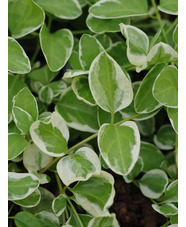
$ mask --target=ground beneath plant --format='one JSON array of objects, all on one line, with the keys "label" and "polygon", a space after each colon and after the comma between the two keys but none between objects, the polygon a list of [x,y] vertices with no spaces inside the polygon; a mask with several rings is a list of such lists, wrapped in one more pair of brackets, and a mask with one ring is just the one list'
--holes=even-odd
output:
[{"label": "ground beneath plant", "polygon": [[121,227],[159,227],[163,225],[166,221],[166,219],[161,215],[154,211],[152,207],[151,206],[151,202],[148,198],[144,197],[140,191],[133,183],[127,184],[123,179],[123,178],[117,175],[114,175],[115,181],[115,186],[116,194],[114,203],[110,210],[110,212],[111,212],[115,213],[118,221]]}]

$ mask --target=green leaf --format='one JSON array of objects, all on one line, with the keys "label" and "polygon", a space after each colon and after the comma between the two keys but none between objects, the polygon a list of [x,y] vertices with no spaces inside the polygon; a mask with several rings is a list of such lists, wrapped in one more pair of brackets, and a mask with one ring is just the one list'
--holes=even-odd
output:
[{"label": "green leaf", "polygon": [[[110,123],[111,121],[111,115],[110,113],[105,111],[100,108],[98,108],[98,119],[99,125],[101,125],[105,123]],[[116,123],[122,120],[123,119],[121,114],[119,113],[121,112],[116,112],[114,116],[114,123]]]},{"label": "green leaf", "polygon": [[36,178],[33,174],[23,173],[19,173],[9,172],[8,175],[8,199],[11,200],[18,200],[23,199],[30,195],[31,194],[37,189],[39,185],[39,181],[37,177]]},{"label": "green leaf", "polygon": [[109,35],[103,34],[96,34],[95,36],[96,38],[101,44],[105,50],[109,48],[112,44],[112,40]]},{"label": "green leaf", "polygon": [[130,20],[129,18],[125,18],[111,19],[101,19],[94,17],[90,14],[89,14],[86,20],[86,24],[91,31],[95,33],[115,32],[119,32],[120,30],[119,23],[129,24]]},{"label": "green leaf", "polygon": [[144,114],[152,112],[156,110],[162,106],[153,96],[152,91],[153,85],[155,80],[159,74],[163,69],[166,66],[163,64],[159,64],[161,65],[154,66],[147,74],[142,81],[136,94],[134,100],[134,107],[136,112],[138,113],[142,113]]},{"label": "green leaf", "polygon": [[120,67],[115,60],[111,57],[105,52],[104,52],[100,54],[94,59],[89,72],[89,81],[90,89],[95,100],[98,105],[104,110],[108,112],[114,113],[128,106],[132,102],[133,96],[132,86],[131,83]]},{"label": "green leaf", "polygon": [[90,67],[93,61],[100,53],[104,51],[104,49],[98,40],[94,37],[87,34],[83,34],[79,42],[79,58],[81,65],[84,70],[89,70]]},{"label": "green leaf", "polygon": [[62,0],[64,1],[58,0],[53,0],[52,2],[49,0],[34,0],[34,2],[38,4],[41,7],[47,12],[50,13],[55,16],[62,19],[67,19],[69,20],[74,19],[78,17],[82,14],[81,6],[80,6],[78,1],[76,0]]},{"label": "green leaf", "polygon": [[[77,219],[76,215],[70,210],[71,211],[71,215],[67,222],[66,223],[68,226],[65,227],[77,226],[75,227],[81,227],[78,220]],[[89,221],[93,218],[92,217],[88,215],[82,214],[78,214],[79,217],[83,225],[84,226],[88,226]]]},{"label": "green leaf", "polygon": [[81,6],[82,7],[83,7],[88,4],[87,0],[78,0],[78,1]]},{"label": "green leaf", "polygon": [[[141,30],[136,27],[130,25],[126,25],[122,23],[120,25],[121,34],[122,32],[123,36],[125,36],[127,43],[127,56],[130,63],[136,66],[140,66],[146,63],[147,56],[149,48],[149,40],[147,35]],[[140,3],[141,5],[141,2]]]},{"label": "green leaf", "polygon": [[120,226],[115,216],[115,214],[111,214],[110,216],[106,216],[98,217],[94,218],[89,222],[88,227],[96,227],[94,226],[99,227],[118,227]]},{"label": "green leaf", "polygon": [[21,46],[14,38],[10,37],[8,37],[8,71],[12,73],[26,74],[27,73],[31,71],[31,68],[30,61],[24,50]]},{"label": "green leaf", "polygon": [[140,150],[140,156],[143,160],[144,165],[143,170],[145,172],[146,172],[153,169],[160,168],[161,163],[165,160],[165,156],[163,154],[157,147],[152,144],[145,142],[142,141],[141,143]]},{"label": "green leaf", "polygon": [[37,103],[35,98],[32,94],[28,88],[24,88],[18,92],[16,96],[15,95],[13,99],[13,103],[12,112],[14,121],[17,127],[21,132],[28,133],[31,125],[38,117],[38,108]]},{"label": "green leaf", "polygon": [[136,123],[132,122],[133,121],[128,121],[119,126],[116,126],[107,124],[103,124],[100,128],[99,132],[98,133],[98,145],[102,156],[107,165],[116,173],[122,175],[127,175],[133,168],[138,159],[140,148],[140,136]]},{"label": "green leaf", "polygon": [[78,99],[83,101],[88,104],[92,106],[96,105],[95,101],[90,90],[88,81],[88,77],[86,76],[78,76],[80,77],[75,77],[72,82],[72,88]]},{"label": "green leaf", "polygon": [[139,181],[139,183],[140,189],[143,195],[149,198],[156,199],[160,197],[164,192],[165,191],[168,184],[168,178],[164,171],[163,171],[159,169],[155,169],[148,171]]},{"label": "green leaf", "polygon": [[41,121],[35,121],[32,125],[30,129],[30,132],[32,139],[38,148],[39,148],[45,153],[50,156],[56,157],[60,157],[66,154],[68,148],[67,147],[67,142],[69,138],[69,132],[65,122],[63,118],[57,112],[53,112],[51,119],[49,122],[45,123]]},{"label": "green leaf", "polygon": [[8,75],[8,122],[11,122],[12,118],[12,109],[13,103],[12,101],[13,97],[23,88],[28,86],[16,76]]},{"label": "green leaf", "polygon": [[41,151],[33,142],[30,142],[25,150],[23,154],[23,163],[25,167],[28,171],[37,171],[42,169],[43,168],[53,160],[54,159],[50,156]]},{"label": "green leaf", "polygon": [[12,134],[10,133],[16,134],[20,134],[20,133],[19,129],[18,129],[13,121],[11,121],[8,125],[8,133]]},{"label": "green leaf", "polygon": [[177,24],[173,32],[173,38],[176,44],[178,45],[178,26]]},{"label": "green leaf", "polygon": [[42,226],[47,227],[60,227],[59,219],[52,213],[45,211],[41,211],[43,212],[38,213],[35,215],[38,219],[41,222]]},{"label": "green leaf", "polygon": [[50,105],[52,102],[54,96],[53,91],[49,86],[42,86],[39,90],[38,92],[38,96],[41,102],[45,104]]},{"label": "green leaf", "polygon": [[67,82],[71,83],[72,82],[72,78],[83,75],[87,75],[89,72],[90,71],[76,70],[67,70],[67,72],[65,72],[62,79]]},{"label": "green leaf", "polygon": [[[176,215],[170,216],[171,225],[172,224],[178,224],[178,214]],[[172,227],[178,227],[178,225],[172,225]]]},{"label": "green leaf", "polygon": [[[54,72],[58,71],[62,68],[64,67],[70,56],[72,51],[74,42],[73,40],[73,36],[70,30],[66,29],[60,29],[53,33],[50,33],[46,25],[44,24],[41,29],[39,35],[41,48],[45,58],[48,66],[50,70]],[[54,4],[53,1],[52,4]]]},{"label": "green leaf", "polygon": [[95,106],[91,106],[82,101],[78,100],[76,96],[70,86],[63,94],[60,101],[56,106],[56,111],[61,114],[61,115],[69,126],[80,131],[95,132],[97,132],[99,128],[97,120],[97,109]]},{"label": "green leaf", "polygon": [[167,111],[170,122],[172,126],[176,133],[178,133],[178,108],[167,108]]},{"label": "green leaf", "polygon": [[57,74],[57,72],[54,72],[50,71],[50,70],[46,64],[45,66],[44,66],[41,68],[34,70],[28,74],[28,77],[35,81],[38,81],[45,85],[52,81],[56,76]]},{"label": "green leaf", "polygon": [[103,0],[99,1],[95,4],[89,8],[89,13],[90,13],[95,17],[104,19],[115,18],[119,18],[132,16],[136,16],[141,15],[148,14],[148,4],[146,0],[140,0],[140,2],[137,0],[129,0],[131,1],[125,0]]},{"label": "green leaf", "polygon": [[101,166],[100,161],[96,153],[91,149],[87,147],[82,147],[79,149],[74,153],[63,158],[58,162],[57,167],[57,171],[59,175],[59,176],[63,182],[67,186],[76,181],[85,181],[89,179],[93,174],[100,174],[101,170]]},{"label": "green leaf", "polygon": [[74,195],[77,202],[82,208],[95,217],[106,215],[109,215],[108,208],[112,205],[115,193],[114,186],[113,188],[114,180],[114,179],[111,174],[110,174],[106,172],[102,171],[100,175],[92,176],[89,180],[80,182],[73,188],[69,190],[74,194]]},{"label": "green leaf", "polygon": [[178,15],[178,0],[168,0],[170,1],[164,0],[160,0],[160,5],[158,7],[159,10],[165,13],[173,15]]},{"label": "green leaf", "polygon": [[33,207],[37,205],[38,205],[39,201],[40,203],[41,198],[41,194],[39,190],[40,189],[36,189],[34,192],[27,197],[23,199],[19,200],[14,200],[13,202],[18,205],[24,207]]},{"label": "green leaf", "polygon": [[165,192],[165,197],[163,203],[166,202],[178,202],[178,180],[176,180],[172,182],[167,188]]},{"label": "green leaf", "polygon": [[52,114],[51,112],[44,112],[40,114],[38,118],[38,120],[45,122],[49,122],[51,118]]},{"label": "green leaf", "polygon": [[[123,119],[134,115],[137,114],[134,108],[134,98],[133,100],[129,106],[119,111],[121,114]],[[141,115],[137,117],[132,120],[139,121],[143,121],[148,119],[151,118],[158,113],[160,109],[158,109],[154,111],[153,112],[144,114],[139,114]],[[134,97],[135,97],[141,82],[142,81],[137,81],[132,84]]]},{"label": "green leaf", "polygon": [[159,205],[156,204],[152,204],[153,209],[157,212],[165,216],[176,215],[178,213],[178,209],[174,204],[168,203],[167,204]]},{"label": "green leaf", "polygon": [[25,149],[27,145],[27,140],[22,135],[14,133],[9,133],[8,136],[8,160],[11,160],[15,158],[22,153]]},{"label": "green leaf", "polygon": [[35,214],[39,213],[43,211],[53,212],[52,209],[52,203],[55,197],[54,196],[51,192],[44,188],[40,187],[39,188],[41,195],[41,199],[38,205],[34,207],[30,208],[27,208],[23,207],[23,210],[27,211],[33,214]]},{"label": "green leaf", "polygon": [[36,30],[43,24],[45,17],[45,15],[42,9],[32,1],[28,0],[23,0],[25,1],[19,0],[15,0],[11,1],[8,1],[8,27],[11,33],[11,36],[15,38],[19,38],[24,36]]},{"label": "green leaf", "polygon": [[79,54],[75,51],[73,50],[71,55],[68,61],[71,67],[75,70],[79,69],[80,71],[82,68],[82,67],[79,60]]},{"label": "green leaf", "polygon": [[17,227],[41,227],[43,226],[40,221],[39,221],[37,217],[36,217],[32,214],[28,212],[24,211],[22,211],[18,213],[14,216],[15,223]]},{"label": "green leaf", "polygon": [[172,125],[163,125],[154,136],[153,140],[155,144],[159,149],[164,150],[172,150],[174,148],[175,144],[176,135],[172,127],[170,126]]},{"label": "green leaf", "polygon": [[53,211],[58,218],[63,212],[64,212],[66,208],[66,204],[67,200],[65,195],[64,194],[60,194],[59,196],[54,199],[52,203],[52,207]]},{"label": "green leaf", "polygon": [[152,91],[154,98],[162,104],[168,107],[175,108],[179,107],[178,106],[178,71],[176,67],[171,65],[166,67],[159,73],[154,83]]},{"label": "green leaf", "polygon": [[142,69],[144,69],[148,66],[154,65],[162,63],[165,63],[177,60],[178,59],[178,55],[176,51],[169,45],[162,42],[160,42],[153,46],[152,48],[149,52],[147,56],[147,62],[143,65],[139,71]]},{"label": "green leaf", "polygon": [[151,118],[150,118],[146,120],[140,121],[136,121],[136,123],[140,132],[143,136],[148,136],[152,135],[155,131],[156,130],[155,125],[155,118],[153,117]]},{"label": "green leaf", "polygon": [[64,81],[60,80],[59,81],[55,81],[51,83],[48,84],[48,88],[49,87],[52,89],[54,98],[55,98],[63,93],[63,92],[67,87],[66,83]]},{"label": "green leaf", "polygon": [[131,183],[134,179],[134,178],[138,176],[143,169],[143,165],[144,166],[142,158],[139,156],[138,159],[130,173],[125,176],[123,176],[124,179],[126,183]]}]

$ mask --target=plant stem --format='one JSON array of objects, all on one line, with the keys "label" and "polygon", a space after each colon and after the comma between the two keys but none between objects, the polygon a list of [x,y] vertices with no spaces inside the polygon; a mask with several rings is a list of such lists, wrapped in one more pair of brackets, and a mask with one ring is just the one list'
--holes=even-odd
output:
[{"label": "plant stem", "polygon": [[48,27],[49,33],[51,28],[52,22],[52,16],[48,15]]},{"label": "plant stem", "polygon": [[31,60],[31,64],[32,66],[35,61],[40,50],[40,45],[39,41],[38,41],[35,52],[34,53]]},{"label": "plant stem", "polygon": [[65,213],[63,213],[62,216],[62,224],[65,224],[66,220],[65,217]]},{"label": "plant stem", "polygon": [[10,213],[14,206],[14,204],[13,202],[8,212],[8,217]]},{"label": "plant stem", "polygon": [[[155,0],[151,0],[152,4],[156,14],[156,17],[160,26],[161,28],[163,24],[162,23],[161,17],[158,9],[156,4]],[[168,43],[168,41],[164,28],[162,28],[162,32],[165,42]]]},{"label": "plant stem", "polygon": [[84,227],[82,223],[80,218],[79,217],[78,212],[77,214],[76,210],[73,205],[69,198],[67,196],[67,200],[71,208],[74,213],[74,214],[76,217],[81,227]]},{"label": "plant stem", "polygon": [[14,217],[7,217],[10,219],[14,219]]},{"label": "plant stem", "polygon": [[170,223],[170,221],[167,221],[166,223],[161,226],[161,227],[165,227],[169,225]]},{"label": "plant stem", "polygon": [[111,115],[111,124],[114,124],[114,112],[112,112]]},{"label": "plant stem", "polygon": [[178,16],[174,21],[169,27],[166,32],[166,35],[169,34],[170,31],[177,25],[178,21]]},{"label": "plant stem", "polygon": [[57,173],[55,173],[55,175],[58,186],[60,194],[64,193],[63,192],[63,189],[61,183],[61,182]]},{"label": "plant stem", "polygon": [[[82,145],[97,137],[98,133],[97,131],[95,134],[94,132],[94,134],[90,136],[78,143],[73,146],[67,150],[66,156],[67,155],[72,151]],[[48,169],[49,168],[59,160],[63,157],[61,156],[62,157],[58,157],[56,158],[52,161],[44,168],[39,172],[41,174],[47,171]],[[117,126],[129,120],[131,120],[139,116],[140,116],[140,114],[136,114],[134,115],[133,115],[116,123],[115,122],[114,126]]]}]

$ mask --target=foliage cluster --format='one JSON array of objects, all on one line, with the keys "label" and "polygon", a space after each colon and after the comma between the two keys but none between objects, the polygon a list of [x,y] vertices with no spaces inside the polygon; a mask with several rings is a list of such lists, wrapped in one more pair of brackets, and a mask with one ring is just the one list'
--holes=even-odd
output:
[{"label": "foliage cluster", "polygon": [[[8,18],[9,35],[8,42],[8,91],[9,95],[8,100],[8,133],[9,186],[8,195],[10,208],[9,213],[9,220],[13,219],[16,226],[38,227],[42,226],[47,227],[61,226],[66,227],[92,227],[120,226],[114,213],[110,213],[109,209],[114,201],[115,194],[113,173],[121,175],[126,183],[133,183],[141,190],[142,194],[151,200],[153,209],[166,217],[167,221],[164,226],[177,226],[178,220],[178,184],[177,173],[178,135],[178,35],[177,0],[160,0],[160,2],[140,0],[8,0],[9,11]],[[56,185],[58,185],[58,194],[56,194]]]}]

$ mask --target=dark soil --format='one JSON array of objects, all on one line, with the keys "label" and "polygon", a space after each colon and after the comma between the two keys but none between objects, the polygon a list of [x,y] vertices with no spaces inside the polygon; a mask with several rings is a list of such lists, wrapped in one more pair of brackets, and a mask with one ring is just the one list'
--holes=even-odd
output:
[{"label": "dark soil", "polygon": [[115,186],[116,194],[114,203],[110,210],[111,213],[115,213],[118,221],[121,227],[159,227],[163,225],[166,221],[165,217],[155,212],[151,206],[151,202],[148,198],[144,197],[142,193],[140,191],[133,183],[127,184],[122,177],[121,177],[117,175],[114,176],[115,180]]}]

